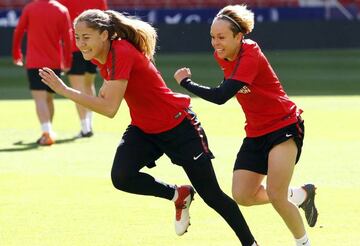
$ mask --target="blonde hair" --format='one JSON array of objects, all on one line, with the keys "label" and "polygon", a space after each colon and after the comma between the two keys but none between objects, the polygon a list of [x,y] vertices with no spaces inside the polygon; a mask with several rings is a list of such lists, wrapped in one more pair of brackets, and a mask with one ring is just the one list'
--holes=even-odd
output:
[{"label": "blonde hair", "polygon": [[74,26],[79,22],[85,22],[89,28],[97,30],[101,33],[106,30],[109,35],[109,40],[123,39],[128,41],[135,46],[138,50],[146,55],[149,59],[153,61],[154,59],[157,37],[157,33],[154,27],[153,27],[148,23],[140,20],[133,16],[126,16],[123,14],[112,10],[108,10],[104,11],[96,9],[91,9],[85,11],[78,16],[74,21]]},{"label": "blonde hair", "polygon": [[244,34],[248,34],[253,31],[254,25],[254,13],[250,10],[248,9],[246,5],[228,5],[219,11],[215,18],[214,18],[213,22],[219,19],[226,20],[231,23],[231,29],[235,35],[240,32]]}]

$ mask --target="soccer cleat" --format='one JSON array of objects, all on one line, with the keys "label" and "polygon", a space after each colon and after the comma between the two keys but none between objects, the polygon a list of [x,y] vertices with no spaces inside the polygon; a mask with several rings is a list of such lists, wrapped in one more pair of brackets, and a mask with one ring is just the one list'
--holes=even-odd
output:
[{"label": "soccer cleat", "polygon": [[315,194],[316,187],[312,184],[307,184],[301,187],[306,191],[307,195],[305,200],[304,201],[299,207],[303,209],[305,213],[305,215],[307,222],[310,227],[314,227],[317,221],[318,216],[318,212],[316,207],[315,204],[315,198],[316,192]]},{"label": "soccer cleat", "polygon": [[180,236],[184,234],[187,230],[190,225],[190,220],[189,209],[194,196],[195,192],[192,186],[188,185],[184,185],[184,186],[177,187],[178,194],[178,198],[175,202],[176,213],[175,220],[175,228],[176,234]]},{"label": "soccer cleat", "polygon": [[49,134],[48,132],[44,132],[40,138],[35,142],[38,144],[44,146],[49,146],[55,143],[54,137]]},{"label": "soccer cleat", "polygon": [[94,135],[92,131],[90,131],[86,133],[82,132],[84,131],[79,131],[81,132],[75,137],[78,138],[88,138],[93,136]]}]

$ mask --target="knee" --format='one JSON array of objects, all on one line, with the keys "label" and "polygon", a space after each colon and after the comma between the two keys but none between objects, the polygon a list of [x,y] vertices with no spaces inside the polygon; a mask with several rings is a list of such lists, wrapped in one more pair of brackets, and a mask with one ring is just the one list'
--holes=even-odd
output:
[{"label": "knee", "polygon": [[283,193],[276,189],[268,189],[267,192],[268,197],[271,204],[275,207],[280,207],[281,205],[284,201],[287,202],[287,195],[285,194],[281,194]]},{"label": "knee", "polygon": [[120,171],[116,170],[113,169],[111,173],[111,177],[112,183],[115,188],[120,190],[124,190],[126,189],[126,185],[129,179],[129,176],[124,173]]},{"label": "knee", "polygon": [[232,192],[232,196],[236,203],[242,206],[249,206],[253,205],[253,198],[248,194],[244,193],[234,190]]}]

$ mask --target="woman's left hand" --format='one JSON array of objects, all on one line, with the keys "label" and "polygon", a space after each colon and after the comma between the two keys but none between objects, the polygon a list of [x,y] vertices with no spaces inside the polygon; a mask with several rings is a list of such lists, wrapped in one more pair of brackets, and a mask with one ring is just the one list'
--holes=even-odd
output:
[{"label": "woman's left hand", "polygon": [[56,75],[52,69],[45,67],[41,69],[39,69],[39,74],[42,79],[42,82],[49,86],[49,87],[57,93],[61,95],[64,95],[64,92],[67,90],[68,86]]},{"label": "woman's left hand", "polygon": [[180,69],[179,69],[175,72],[174,77],[178,84],[180,84],[181,81],[186,78],[191,78],[191,72],[190,68],[182,68]]}]

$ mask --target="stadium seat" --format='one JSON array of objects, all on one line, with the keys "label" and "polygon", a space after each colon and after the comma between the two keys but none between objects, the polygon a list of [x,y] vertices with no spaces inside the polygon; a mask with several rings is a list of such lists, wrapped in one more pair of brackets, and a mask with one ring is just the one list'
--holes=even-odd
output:
[{"label": "stadium seat", "polygon": [[[107,0],[109,7],[112,9],[147,8],[145,9],[166,8],[221,8],[229,4],[236,4],[240,3],[239,1],[233,0]],[[304,3],[310,2],[313,3],[313,1],[309,0],[245,0],[240,1],[250,7],[298,7]],[[0,0],[0,8],[6,9],[11,8],[22,8],[32,0]],[[356,6],[360,11],[360,0],[340,0],[337,1],[345,7],[350,6]],[[320,2],[320,0],[314,2]]]},{"label": "stadium seat", "polygon": [[31,1],[32,0],[0,0],[0,8],[21,8],[25,6],[25,5]]}]

